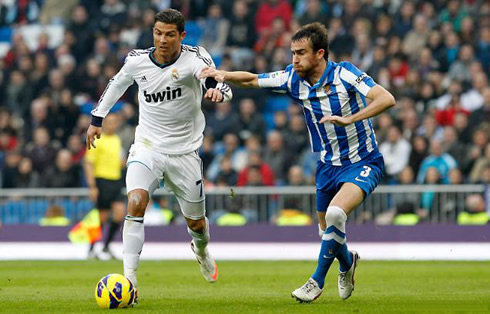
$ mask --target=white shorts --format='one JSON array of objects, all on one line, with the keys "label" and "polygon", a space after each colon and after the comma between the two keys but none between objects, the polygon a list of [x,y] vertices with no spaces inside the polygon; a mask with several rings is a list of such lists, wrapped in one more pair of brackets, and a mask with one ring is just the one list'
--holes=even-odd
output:
[{"label": "white shorts", "polygon": [[143,144],[136,143],[131,146],[127,163],[126,186],[128,194],[131,190],[140,189],[147,190],[150,196],[163,182],[167,189],[173,191],[176,196],[184,216],[191,219],[197,220],[205,217],[205,196],[203,187],[202,162],[197,152],[193,152],[181,155],[169,155],[156,152],[144,146]]}]

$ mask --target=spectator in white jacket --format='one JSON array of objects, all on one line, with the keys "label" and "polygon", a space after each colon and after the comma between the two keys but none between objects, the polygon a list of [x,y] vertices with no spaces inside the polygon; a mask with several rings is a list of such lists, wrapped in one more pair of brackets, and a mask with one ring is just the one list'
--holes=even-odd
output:
[{"label": "spectator in white jacket", "polygon": [[397,183],[399,174],[408,164],[410,154],[411,150],[411,145],[406,139],[402,137],[402,133],[400,127],[395,125],[393,125],[388,128],[387,140],[379,146],[380,151],[384,156],[386,172],[386,177],[387,183]]}]

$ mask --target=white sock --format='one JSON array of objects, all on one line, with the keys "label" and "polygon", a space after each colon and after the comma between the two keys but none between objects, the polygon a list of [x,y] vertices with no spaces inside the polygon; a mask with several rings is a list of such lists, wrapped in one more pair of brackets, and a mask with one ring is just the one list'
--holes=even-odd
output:
[{"label": "white sock", "polygon": [[206,249],[208,243],[210,238],[209,227],[209,222],[206,216],[205,218],[206,224],[205,229],[203,233],[199,233],[195,232],[188,227],[187,229],[189,234],[190,234],[193,239],[195,247],[196,254],[201,255],[199,256],[204,256],[207,254]]},{"label": "white sock", "polygon": [[124,223],[123,234],[123,259],[124,275],[132,282],[135,287],[137,286],[137,279],[136,272],[138,268],[140,255],[143,247],[145,234],[144,235],[144,230],[143,217],[134,217],[127,215]]},{"label": "white sock", "polygon": [[327,228],[331,226],[335,226],[338,230],[344,233],[345,233],[345,227],[347,219],[347,216],[343,209],[339,207],[335,206],[330,206],[327,208],[326,217],[326,222]]}]

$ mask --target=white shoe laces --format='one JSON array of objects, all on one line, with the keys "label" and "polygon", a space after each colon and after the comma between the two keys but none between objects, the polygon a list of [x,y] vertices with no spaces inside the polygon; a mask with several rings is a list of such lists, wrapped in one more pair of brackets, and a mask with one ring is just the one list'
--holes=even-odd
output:
[{"label": "white shoe laces", "polygon": [[339,273],[339,279],[342,286],[346,285],[345,284],[345,281],[347,272],[343,272]]},{"label": "white shoe laces", "polygon": [[317,286],[313,280],[311,279],[310,279],[303,285],[302,290],[307,294],[308,294],[317,287]]},{"label": "white shoe laces", "polygon": [[202,262],[204,266],[209,272],[213,272],[214,270],[214,264],[209,257],[210,256],[206,256],[206,257],[202,259],[204,260]]}]

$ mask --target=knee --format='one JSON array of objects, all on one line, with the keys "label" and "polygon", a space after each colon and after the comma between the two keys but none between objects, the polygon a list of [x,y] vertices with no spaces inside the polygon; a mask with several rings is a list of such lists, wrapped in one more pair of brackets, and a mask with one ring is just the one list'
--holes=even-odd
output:
[{"label": "knee", "polygon": [[148,192],[147,192],[143,190],[135,190],[128,193],[128,211],[129,215],[134,216],[140,217],[144,216],[145,211],[149,200]]},{"label": "knee", "polygon": [[188,228],[195,232],[200,233],[204,233],[204,232],[206,228],[206,224],[205,219],[196,220],[186,219],[187,221]]},{"label": "knee", "polygon": [[345,212],[340,208],[335,206],[331,206],[327,209],[326,218],[327,225],[338,225],[338,224],[346,221],[347,220],[347,216]]}]

